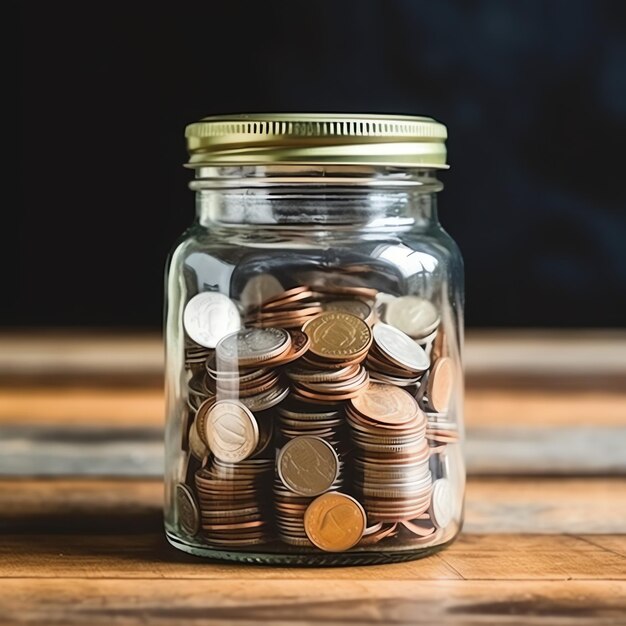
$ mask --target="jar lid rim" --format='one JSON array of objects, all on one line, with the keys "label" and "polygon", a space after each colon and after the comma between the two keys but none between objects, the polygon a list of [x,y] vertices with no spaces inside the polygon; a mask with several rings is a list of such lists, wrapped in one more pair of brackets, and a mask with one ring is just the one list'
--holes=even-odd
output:
[{"label": "jar lid rim", "polygon": [[194,168],[210,165],[243,165],[292,163],[318,165],[330,164],[394,166],[405,167],[447,168],[445,142],[448,132],[444,125],[430,117],[401,115],[323,113],[256,113],[210,116],[188,125],[185,130],[189,160],[186,166]]}]

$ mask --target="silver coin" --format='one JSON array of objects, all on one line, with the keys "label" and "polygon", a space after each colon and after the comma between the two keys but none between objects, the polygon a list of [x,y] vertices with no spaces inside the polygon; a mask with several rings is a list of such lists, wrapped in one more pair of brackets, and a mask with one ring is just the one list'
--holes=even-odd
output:
[{"label": "silver coin", "polygon": [[389,359],[398,364],[413,371],[420,372],[427,370],[430,364],[430,361],[424,350],[418,345],[406,334],[400,330],[394,327],[384,323],[379,323],[373,326],[373,335],[377,346]]},{"label": "silver coin", "polygon": [[280,403],[288,395],[290,390],[288,386],[283,388],[279,387],[276,387],[269,391],[258,395],[240,398],[240,400],[251,412],[259,412],[270,408]]},{"label": "silver coin", "polygon": [[186,305],[183,316],[184,327],[187,334],[193,341],[207,348],[214,348],[223,337],[238,330],[241,325],[240,315],[236,306],[230,299],[221,293],[211,292],[202,292],[193,297]]},{"label": "silver coin", "polygon": [[385,310],[385,316],[384,321],[405,333],[413,338],[420,339],[428,335],[432,334],[439,324],[439,315],[437,310],[433,304],[427,299],[416,296],[401,296],[387,303]]},{"label": "silver coin", "polygon": [[240,295],[240,301],[244,308],[249,308],[260,305],[263,302],[284,292],[284,288],[278,280],[270,274],[265,273],[253,276],[245,285]]},{"label": "silver coin", "polygon": [[206,422],[206,439],[213,454],[219,459],[226,462],[237,463],[248,458],[258,446],[259,438],[259,430],[257,421],[249,409],[241,403],[233,400],[222,400],[213,405],[209,412]]},{"label": "silver coin", "polygon": [[200,526],[199,508],[195,498],[190,488],[186,485],[180,483],[176,485],[176,509],[179,528],[186,534],[193,537],[198,531]]},{"label": "silver coin", "polygon": [[433,483],[432,499],[431,504],[430,513],[433,524],[438,528],[442,529],[448,526],[452,519],[454,507],[453,496],[453,490],[450,481],[445,478],[440,478]]},{"label": "silver coin", "polygon": [[217,360],[219,370],[220,361],[231,362],[237,360],[250,360],[261,361],[270,359],[283,351],[291,340],[289,333],[281,328],[246,328],[222,338],[216,349]]},{"label": "silver coin", "polygon": [[333,447],[322,438],[314,436],[300,436],[289,441],[281,450],[277,457],[276,466],[278,475],[284,486],[298,495],[310,497],[320,495],[329,489],[338,477],[339,473],[339,459]]}]

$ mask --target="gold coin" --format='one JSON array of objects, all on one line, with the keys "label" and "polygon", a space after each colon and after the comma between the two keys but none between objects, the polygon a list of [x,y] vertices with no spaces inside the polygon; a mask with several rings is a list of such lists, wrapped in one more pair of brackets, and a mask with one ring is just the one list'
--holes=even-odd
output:
[{"label": "gold coin", "polygon": [[361,539],[366,527],[366,514],[360,503],[350,496],[336,492],[330,492],[317,497],[308,507],[304,517],[304,525],[307,536],[313,544],[324,551],[333,552],[340,552],[348,550],[357,544]]},{"label": "gold coin", "polygon": [[340,312],[326,312],[318,315],[304,325],[302,329],[311,338],[310,352],[319,357],[331,360],[345,361],[365,354],[372,341],[371,331],[367,323],[354,315]]},{"label": "gold coin", "polygon": [[375,383],[370,383],[365,390],[350,402],[353,408],[361,414],[374,421],[384,424],[402,424],[412,421],[420,411],[416,401],[409,393],[394,385]]},{"label": "gold coin", "polygon": [[337,478],[339,471],[339,460],[337,454],[330,444],[320,437],[312,436],[300,436],[289,441],[280,451],[277,461],[277,469],[280,480],[289,489],[299,495],[312,497],[323,493],[331,487]]},{"label": "gold coin", "polygon": [[259,435],[258,425],[251,411],[241,403],[233,400],[223,400],[218,402],[210,409],[206,424],[205,437],[210,449],[217,458],[223,461],[235,463],[245,460],[252,454],[258,445]]}]

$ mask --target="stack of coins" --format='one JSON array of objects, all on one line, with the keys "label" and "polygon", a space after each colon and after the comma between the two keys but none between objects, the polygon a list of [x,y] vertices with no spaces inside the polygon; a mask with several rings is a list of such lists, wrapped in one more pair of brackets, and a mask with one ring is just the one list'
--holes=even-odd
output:
[{"label": "stack of coins", "polygon": [[400,330],[385,323],[379,322],[373,326],[373,335],[374,343],[367,357],[367,365],[372,379],[397,386],[406,387],[417,384],[424,373],[429,368],[430,362],[424,350],[412,339]]},{"label": "stack of coins", "polygon": [[279,406],[277,410],[279,414],[279,429],[281,437],[281,445],[298,436],[309,435],[323,438],[337,450],[343,450],[346,440],[345,431],[345,414],[343,408],[317,408],[311,404],[292,404]]},{"label": "stack of coins", "polygon": [[225,337],[217,344],[215,358],[207,361],[207,370],[214,385],[217,398],[238,398],[253,412],[266,410],[280,403],[289,392],[289,387],[283,381],[279,371],[274,368],[295,357],[306,349],[306,337],[295,346],[291,334],[286,330],[279,328],[253,328],[241,330]]},{"label": "stack of coins", "polygon": [[271,483],[274,470],[274,459],[251,459],[232,464],[223,462],[215,458],[209,467],[204,468],[196,473],[195,480],[201,516],[200,529],[206,539],[212,544],[222,547],[235,547],[265,543],[271,539]]},{"label": "stack of coins", "polygon": [[186,335],[184,348],[185,350],[185,368],[193,373],[203,370],[204,365],[206,361],[213,353],[213,349],[202,346],[193,341]]},{"label": "stack of coins", "polygon": [[261,327],[301,328],[305,322],[313,318],[323,310],[321,304],[315,297],[315,293],[307,286],[298,286],[271,297],[263,302],[257,307],[251,308],[246,317],[246,325]]},{"label": "stack of coins", "polygon": [[194,373],[188,381],[187,385],[188,389],[187,400],[188,406],[193,410],[197,410],[202,403],[215,395],[207,378],[206,373],[203,369]]},{"label": "stack of coins", "polygon": [[365,368],[360,365],[366,356],[372,341],[371,331],[367,323],[356,316],[346,313],[329,311],[318,315],[302,327],[310,340],[309,350],[295,368],[290,368],[287,373],[292,383],[292,396],[302,402],[335,405],[355,396],[368,384],[368,374]]},{"label": "stack of coins", "polygon": [[339,490],[342,485],[342,464],[337,453],[332,445],[320,437],[309,435],[303,435],[291,439],[281,448],[276,461],[277,474],[274,487],[275,522],[279,538],[287,544],[301,546],[311,546],[305,527],[304,518],[307,509],[316,497],[326,492]]},{"label": "stack of coins", "polygon": [[347,414],[353,441],[357,449],[354,461],[355,478],[354,486],[371,522],[395,522],[414,519],[426,511],[430,503],[432,480],[429,464],[429,447],[425,438],[426,420],[416,401],[409,393],[392,385],[372,383],[363,394],[349,402]]}]

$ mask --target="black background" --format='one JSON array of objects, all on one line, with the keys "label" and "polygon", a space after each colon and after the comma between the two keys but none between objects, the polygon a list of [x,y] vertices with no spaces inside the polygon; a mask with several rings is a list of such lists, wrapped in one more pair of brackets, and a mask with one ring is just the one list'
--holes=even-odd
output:
[{"label": "black background", "polygon": [[171,244],[193,218],[193,197],[186,187],[190,174],[180,166],[185,160],[183,125],[213,113],[268,111],[383,112],[432,115],[448,125],[450,172],[442,175],[447,188],[440,196],[440,220],[460,245],[466,259],[467,321],[470,326],[623,326],[626,322],[626,3],[597,1],[385,1],[245,2],[171,2],[163,6],[145,2],[20,3],[4,28],[17,38],[21,58],[4,75],[8,83],[17,69],[19,126],[8,123],[6,138],[19,127],[21,172],[7,178],[7,191],[22,186],[16,202],[5,196],[4,214],[12,223],[5,229],[2,322],[5,326],[159,327],[161,316],[163,263]]}]

